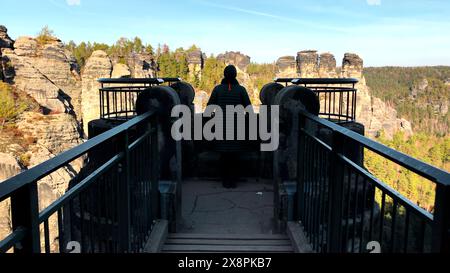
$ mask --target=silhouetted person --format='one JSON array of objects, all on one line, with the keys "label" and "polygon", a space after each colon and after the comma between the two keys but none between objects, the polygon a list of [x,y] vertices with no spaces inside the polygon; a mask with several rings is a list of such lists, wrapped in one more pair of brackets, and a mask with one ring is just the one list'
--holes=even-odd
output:
[{"label": "silhouetted person", "polygon": [[224,77],[220,85],[216,86],[213,90],[207,105],[217,105],[222,109],[224,126],[223,135],[224,140],[215,142],[215,150],[221,153],[222,181],[225,188],[235,188],[236,184],[238,164],[238,154],[244,150],[243,141],[236,140],[236,135],[237,131],[236,124],[236,117],[234,120],[234,140],[226,140],[226,132],[231,129],[226,127],[226,105],[242,105],[246,107],[251,104],[248,94],[245,88],[239,84],[237,80],[236,81],[237,71],[233,65],[228,65],[224,70]]}]

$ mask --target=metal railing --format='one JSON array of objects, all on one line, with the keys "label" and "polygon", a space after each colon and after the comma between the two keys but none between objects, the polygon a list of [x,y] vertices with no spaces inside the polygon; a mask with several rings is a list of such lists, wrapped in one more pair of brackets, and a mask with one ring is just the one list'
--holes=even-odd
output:
[{"label": "metal railing", "polygon": [[[297,209],[297,220],[300,221],[314,250],[318,252],[368,252],[367,247],[368,243],[374,241],[379,244],[382,252],[448,252],[450,240],[450,174],[369,139],[352,131],[308,113],[300,113],[300,125],[298,152]],[[380,180],[353,159],[355,148],[369,150],[435,184],[436,190],[434,212],[431,213],[420,207]],[[324,131],[328,139],[324,141]]]},{"label": "metal railing", "polygon": [[284,83],[287,87],[288,84],[302,85],[310,89],[315,92],[319,99],[320,105],[320,109],[319,116],[337,123],[354,121],[356,118],[356,108],[357,90],[354,85],[359,81],[353,78],[277,78],[273,81],[280,83]]},{"label": "metal railing", "polygon": [[102,78],[98,80],[100,82],[101,86],[99,90],[100,114],[100,118],[105,120],[122,121],[128,120],[136,116],[136,109],[135,105],[138,94],[151,86],[165,84],[169,84],[180,81],[180,78]]},{"label": "metal railing", "polygon": [[[65,252],[70,244],[80,245],[80,252],[140,252],[149,237],[155,219],[159,216],[158,183],[158,154],[157,129],[155,115],[148,112],[118,126],[5,181],[0,184],[0,203],[10,197],[11,203],[12,233],[5,238],[0,238],[0,252],[13,251],[18,253]],[[64,194],[49,205],[39,210],[38,184],[40,180],[52,175],[61,168],[65,168],[73,161],[87,156],[87,164],[71,183],[72,184]],[[103,161],[94,160],[100,152]]]}]

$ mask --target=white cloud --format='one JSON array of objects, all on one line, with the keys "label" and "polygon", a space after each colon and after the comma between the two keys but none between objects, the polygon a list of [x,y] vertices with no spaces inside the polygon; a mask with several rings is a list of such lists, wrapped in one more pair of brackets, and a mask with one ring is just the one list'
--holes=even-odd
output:
[{"label": "white cloud", "polygon": [[79,6],[81,4],[81,0],[66,0],[67,5],[72,6]]},{"label": "white cloud", "polygon": [[377,5],[375,6],[381,5],[381,0],[366,0],[368,5],[373,6],[374,6]]}]

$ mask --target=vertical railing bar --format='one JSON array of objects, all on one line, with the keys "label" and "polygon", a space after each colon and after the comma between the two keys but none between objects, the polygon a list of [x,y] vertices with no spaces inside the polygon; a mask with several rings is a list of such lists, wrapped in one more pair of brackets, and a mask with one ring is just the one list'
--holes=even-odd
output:
[{"label": "vertical railing bar", "polygon": [[379,241],[380,245],[383,245],[383,232],[384,228],[385,206],[385,200],[386,196],[385,192],[382,192],[381,208],[380,213],[380,223],[379,227],[380,227],[379,237]]},{"label": "vertical railing bar", "polygon": [[59,208],[57,212],[58,230],[58,240],[59,252],[61,253],[65,252],[63,251],[64,247],[63,246],[65,241],[64,239],[66,235],[65,232],[65,228],[63,224],[63,221],[62,208]]},{"label": "vertical railing bar", "polygon": [[397,201],[394,197],[393,200],[392,216],[391,231],[391,242],[390,251],[391,253],[394,251],[395,241],[395,235],[396,223],[397,205]]},{"label": "vertical railing bar", "polygon": [[408,252],[408,246],[409,228],[409,220],[410,214],[409,209],[405,208],[405,228],[404,235],[405,233],[404,240],[404,248],[403,252],[406,253]]},{"label": "vertical railing bar", "polygon": [[350,233],[349,228],[350,212],[351,196],[351,173],[350,166],[346,166],[347,174],[347,191],[346,198],[347,196],[346,203],[346,211],[345,218],[346,216],[345,223],[345,230],[344,243],[345,251],[348,251],[348,247],[349,233]]},{"label": "vertical railing bar", "polygon": [[355,181],[354,186],[355,184],[354,197],[354,204],[353,221],[353,225],[352,229],[353,233],[352,240],[352,252],[356,251],[355,250],[356,231],[356,227],[357,225],[356,220],[357,222],[358,203],[358,176],[359,176],[358,172],[355,172]]},{"label": "vertical railing bar", "polygon": [[363,176],[363,195],[361,203],[362,204],[361,209],[361,215],[360,234],[360,246],[359,251],[361,254],[363,250],[363,246],[365,242],[364,239],[364,229],[365,213],[366,209],[367,189],[367,178]]},{"label": "vertical railing bar", "polygon": [[45,219],[44,222],[44,239],[45,253],[50,253],[50,249],[49,228],[48,219]]}]

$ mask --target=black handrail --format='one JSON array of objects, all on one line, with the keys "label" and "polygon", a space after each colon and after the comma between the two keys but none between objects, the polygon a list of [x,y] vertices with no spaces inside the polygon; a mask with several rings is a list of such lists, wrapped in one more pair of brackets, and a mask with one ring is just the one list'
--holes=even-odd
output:
[{"label": "black handrail", "polygon": [[168,82],[177,82],[182,80],[179,78],[174,77],[158,78],[127,78],[123,77],[125,78],[101,78],[97,81],[103,84],[125,84],[129,83],[134,84],[162,84]]},{"label": "black handrail", "polygon": [[358,79],[354,78],[276,78],[275,77],[274,82],[283,83],[304,84],[354,84],[358,83]]},{"label": "black handrail", "polygon": [[148,112],[124,123],[93,138],[50,159],[37,165],[26,171],[18,174],[0,183],[0,202],[7,198],[13,192],[27,184],[32,183],[42,178],[48,174],[64,166],[95,148],[99,146],[112,138],[117,136],[152,116],[154,112]]},{"label": "black handrail", "polygon": [[[383,252],[450,252],[450,174],[447,172],[397,151],[329,121],[301,111],[299,117],[298,169],[296,203],[296,220],[300,221],[314,250],[320,252],[366,252],[366,243],[374,241],[379,243]],[[435,201],[433,213],[428,212],[379,179],[364,168],[360,158],[354,154],[355,149],[363,152],[364,148],[428,180],[436,185]]]},{"label": "black handrail", "polygon": [[[147,112],[91,139],[1,183],[0,184],[0,202],[7,198],[11,198],[11,212],[13,227],[12,233],[5,238],[0,238],[0,252],[4,252],[14,247],[15,252],[41,252],[40,236],[43,231],[45,253],[49,253],[59,246],[59,252],[64,252],[66,243],[70,241],[77,241],[82,247],[82,252],[137,252],[142,250],[155,220],[159,213],[158,188],[158,163],[155,156],[158,151],[156,117],[153,112]],[[65,194],[39,212],[37,185],[39,180],[85,155],[97,157],[106,153],[105,162],[90,161],[70,183],[74,183]],[[52,216],[57,216],[57,232],[58,244],[54,245],[50,238],[49,224]],[[40,232],[41,224],[44,228]],[[119,227],[119,233],[115,231]]]},{"label": "black handrail", "polygon": [[355,141],[359,144],[380,155],[398,164],[403,167],[407,168],[424,177],[434,182],[448,186],[450,185],[450,174],[444,170],[443,170],[398,151],[366,137],[346,128],[338,125],[325,119],[320,118],[309,113],[302,113],[306,118],[315,122],[316,123],[329,128],[343,135],[347,138]]}]

